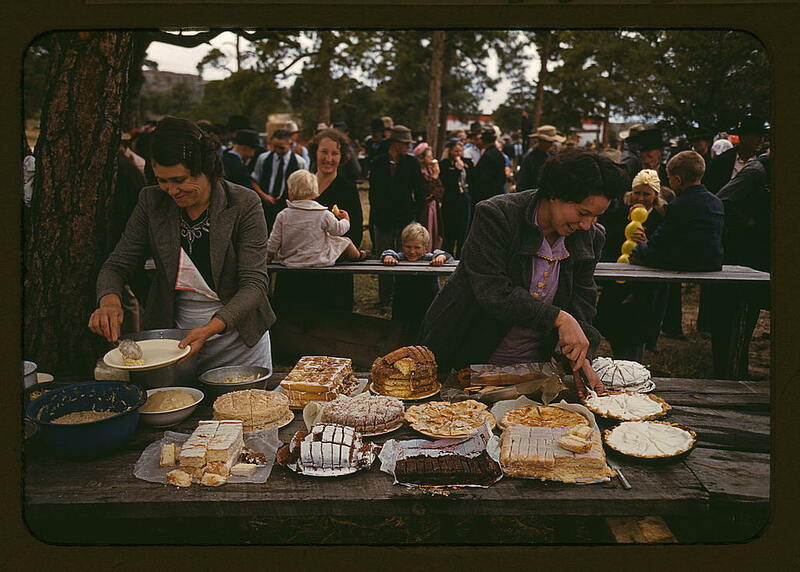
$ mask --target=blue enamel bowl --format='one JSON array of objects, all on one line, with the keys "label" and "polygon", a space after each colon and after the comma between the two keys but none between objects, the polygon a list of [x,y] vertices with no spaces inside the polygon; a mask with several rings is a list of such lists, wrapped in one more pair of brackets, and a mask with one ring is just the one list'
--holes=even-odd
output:
[{"label": "blue enamel bowl", "polygon": [[[39,434],[50,450],[58,456],[73,458],[91,458],[106,455],[122,447],[133,436],[139,421],[139,409],[147,399],[146,393],[141,387],[128,383],[112,381],[92,381],[77,383],[54,389],[32,401],[26,406],[26,416],[37,424]],[[71,413],[90,410],[114,412],[113,415],[99,420],[76,424],[60,424],[52,421]]]}]

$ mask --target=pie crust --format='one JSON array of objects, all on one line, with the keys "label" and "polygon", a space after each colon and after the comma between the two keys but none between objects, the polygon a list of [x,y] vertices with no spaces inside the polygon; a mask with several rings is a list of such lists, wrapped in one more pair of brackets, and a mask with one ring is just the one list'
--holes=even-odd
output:
[{"label": "pie crust", "polygon": [[466,436],[472,434],[487,421],[492,429],[496,423],[494,417],[487,409],[487,405],[473,400],[451,402],[434,401],[409,407],[405,414],[405,418],[415,430],[428,436],[445,438]]},{"label": "pie crust", "polygon": [[500,420],[500,427],[504,429],[512,425],[522,425],[532,427],[540,427],[563,428],[581,425],[588,425],[587,419],[581,414],[559,407],[550,406],[528,405],[511,410],[505,413]]}]

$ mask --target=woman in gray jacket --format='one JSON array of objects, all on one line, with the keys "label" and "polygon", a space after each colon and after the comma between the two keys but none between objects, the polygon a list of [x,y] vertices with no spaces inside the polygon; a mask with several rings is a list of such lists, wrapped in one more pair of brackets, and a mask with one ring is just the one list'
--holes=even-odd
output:
[{"label": "woman in gray jacket", "polygon": [[150,161],[158,186],[144,188],[119,243],[101,268],[97,281],[98,308],[89,319],[89,329],[113,342],[118,340],[122,315],[120,296],[123,287],[142,266],[146,256],[151,255],[155,261],[156,273],[148,295],[143,322],[145,329],[176,328],[191,330],[178,346],[191,346],[191,355],[198,353],[198,373],[227,364],[271,366],[269,328],[276,319],[269,302],[266,253],[267,229],[259,198],[253,191],[223,180],[220,160],[213,138],[190,121],[168,117],[161,120],[153,134]]},{"label": "woman in gray jacket", "polygon": [[[595,224],[614,198],[621,196],[629,186],[624,170],[609,159],[596,153],[576,150],[563,152],[549,159],[542,168],[539,189],[491,197],[476,206],[474,221],[464,245],[459,266],[434,300],[423,321],[420,342],[432,349],[442,370],[482,363],[505,364],[548,361],[557,348],[571,361],[574,370],[582,369],[594,390],[602,394],[604,386],[590,366],[590,359],[601,338],[591,323],[596,311],[597,289],[593,276],[605,239],[603,228]],[[581,384],[577,384],[579,395],[585,393]]]}]

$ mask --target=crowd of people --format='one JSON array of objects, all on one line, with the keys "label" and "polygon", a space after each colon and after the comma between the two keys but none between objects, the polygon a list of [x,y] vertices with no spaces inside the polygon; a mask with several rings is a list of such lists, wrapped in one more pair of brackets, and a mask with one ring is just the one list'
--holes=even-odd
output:
[{"label": "crowd of people", "polygon": [[[300,141],[294,121],[272,129],[265,139],[240,116],[232,116],[224,130],[209,123],[166,118],[135,130],[120,150],[119,187],[128,198],[115,212],[128,226],[113,237],[117,245],[98,277],[98,306],[89,327],[112,341],[124,323],[134,328],[135,318],[125,319],[130,298],[146,299],[143,327],[184,327],[192,331],[183,342],[193,346],[240,347],[242,357],[263,362],[274,312],[319,308],[353,311],[353,281],[349,275],[325,275],[310,281],[300,273],[280,273],[272,298],[267,300],[267,260],[293,267],[322,266],[374,257],[387,265],[424,262],[435,265],[460,261],[441,293],[435,277],[379,277],[379,303],[392,305],[392,318],[402,322],[409,340],[429,345],[444,365],[463,365],[465,360],[507,363],[544,359],[555,347],[599,389],[588,362],[601,333],[611,342],[615,357],[641,361],[643,348],[655,349],[660,332],[681,337],[681,288],[648,284],[609,284],[600,293],[592,278],[596,262],[617,260],[632,208],[643,206],[649,214],[642,230],[630,238],[638,244],[629,257],[633,263],[677,270],[720,270],[724,262],[769,271],[769,155],[766,122],[747,116],[725,134],[695,130],[671,146],[658,127],[636,124],[620,135],[618,148],[587,148],[550,125],[533,126],[525,112],[517,135],[503,136],[496,126],[478,123],[448,134],[441,156],[421,137],[386,116],[371,120],[369,135],[359,142],[349,138],[346,124],[318,125],[309,141]],[[709,289],[704,294],[698,326],[711,333],[725,326],[724,302],[730,294]],[[143,287],[137,271],[146,254],[153,257],[157,276]],[[357,182],[368,182],[369,224],[365,226]],[[181,229],[170,240],[151,230],[160,226]],[[372,253],[361,248],[365,229],[369,234]],[[752,293],[761,308],[769,305],[762,292]],[[630,321],[625,316],[636,316],[639,327],[620,327]]]}]

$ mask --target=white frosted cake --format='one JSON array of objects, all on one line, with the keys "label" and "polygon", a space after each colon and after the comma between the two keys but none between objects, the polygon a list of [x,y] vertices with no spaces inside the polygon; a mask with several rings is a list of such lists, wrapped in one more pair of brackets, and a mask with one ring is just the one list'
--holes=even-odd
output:
[{"label": "white frosted cake", "polygon": [[616,360],[606,357],[597,357],[592,361],[591,366],[608,390],[619,391],[625,391],[648,392],[655,388],[650,372],[645,366],[635,361],[621,360]]}]

